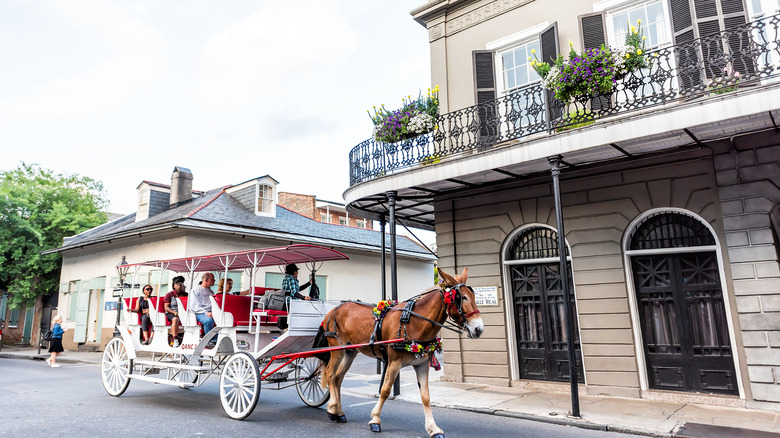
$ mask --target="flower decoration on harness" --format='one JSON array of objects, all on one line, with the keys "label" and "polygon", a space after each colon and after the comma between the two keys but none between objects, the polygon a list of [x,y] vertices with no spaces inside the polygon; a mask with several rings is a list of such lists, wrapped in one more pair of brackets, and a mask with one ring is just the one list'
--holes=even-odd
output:
[{"label": "flower decoration on harness", "polygon": [[442,346],[441,339],[438,337],[433,340],[434,341],[420,343],[416,341],[407,341],[404,345],[404,350],[409,352],[414,353],[416,358],[420,358],[427,354],[432,355],[436,352],[442,352]]},{"label": "flower decoration on harness", "polygon": [[374,320],[379,321],[384,315],[388,310],[390,308],[399,303],[395,300],[383,300],[378,302],[376,306],[373,309]]}]

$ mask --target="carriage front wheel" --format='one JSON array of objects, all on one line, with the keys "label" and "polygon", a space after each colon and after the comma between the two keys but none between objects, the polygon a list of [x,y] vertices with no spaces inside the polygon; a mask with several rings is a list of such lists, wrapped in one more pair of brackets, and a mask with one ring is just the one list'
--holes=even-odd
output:
[{"label": "carriage front wheel", "polygon": [[105,347],[102,357],[101,364],[101,377],[103,385],[109,395],[117,397],[123,394],[129,385],[131,371],[133,366],[132,359],[129,359],[126,346],[122,338],[112,338]]},{"label": "carriage front wheel", "polygon": [[258,402],[261,386],[260,374],[257,362],[251,355],[245,352],[237,352],[228,358],[221,373],[219,385],[220,399],[223,409],[229,417],[238,420],[242,420],[251,414]]},{"label": "carriage front wheel", "polygon": [[330,398],[330,394],[327,387],[323,388],[321,384],[322,368],[324,364],[321,360],[315,357],[298,358],[295,363],[295,378],[297,391],[302,401],[307,405],[313,407],[319,407],[326,403]]}]

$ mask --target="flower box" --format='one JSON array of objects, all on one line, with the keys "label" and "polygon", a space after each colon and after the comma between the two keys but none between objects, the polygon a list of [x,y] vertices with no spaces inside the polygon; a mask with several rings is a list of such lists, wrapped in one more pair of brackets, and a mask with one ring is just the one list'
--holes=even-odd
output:
[{"label": "flower box", "polygon": [[374,115],[367,111],[374,125],[372,138],[378,142],[390,144],[413,138],[432,131],[436,128],[436,120],[439,112],[438,85],[432,91],[429,87],[427,97],[419,95],[417,99],[412,99],[410,95],[402,99],[403,105],[399,110],[388,111],[383,104],[378,109],[374,106]]}]

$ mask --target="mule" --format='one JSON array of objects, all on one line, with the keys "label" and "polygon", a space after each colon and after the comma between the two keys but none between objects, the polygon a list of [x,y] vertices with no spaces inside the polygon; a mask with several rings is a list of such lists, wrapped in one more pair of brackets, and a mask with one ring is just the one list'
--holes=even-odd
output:
[{"label": "mule", "polygon": [[[387,366],[378,402],[371,412],[370,429],[375,432],[381,432],[381,411],[401,367],[412,365],[415,370],[425,416],[425,428],[431,438],[444,438],[444,432],[436,425],[431,412],[428,379],[428,367],[439,365],[432,352],[441,346],[437,336],[442,327],[452,329],[444,324],[448,318],[454,323],[455,331],[466,331],[470,338],[477,338],[483,333],[484,327],[473,291],[466,283],[468,267],[459,275],[451,276],[439,269],[439,273],[442,283],[404,302],[382,308],[388,302],[381,302],[376,306],[358,302],[346,302],[331,310],[322,322],[324,338],[320,336],[319,346],[332,346],[369,343],[369,346],[331,352],[323,371],[322,385],[330,390],[330,398],[326,409],[330,421],[347,422],[341,403],[341,386],[345,376],[358,352],[371,357],[376,357],[386,362]],[[404,338],[405,342],[391,345],[374,345],[375,341]]]}]

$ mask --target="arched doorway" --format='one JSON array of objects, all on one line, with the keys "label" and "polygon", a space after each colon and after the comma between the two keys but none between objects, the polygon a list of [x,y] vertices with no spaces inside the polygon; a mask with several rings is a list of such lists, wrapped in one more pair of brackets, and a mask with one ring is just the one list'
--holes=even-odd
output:
[{"label": "arched doorway", "polygon": [[[557,381],[570,381],[570,368],[567,353],[567,343],[562,282],[560,276],[560,270],[557,233],[554,229],[543,226],[531,226],[518,231],[505,246],[503,261],[509,295],[512,305],[515,324],[515,336],[518,359],[519,378],[524,379]],[[578,379],[582,381],[582,362],[579,342],[574,291],[570,283],[571,299],[571,308],[574,315],[574,326]],[[572,278],[569,266],[569,278]]]},{"label": "arched doorway", "polygon": [[638,321],[641,331],[649,388],[694,392],[733,394],[739,393],[730,339],[715,237],[707,225],[692,215],[677,211],[662,211],[648,215],[637,224],[631,234],[626,253],[630,258]]}]

